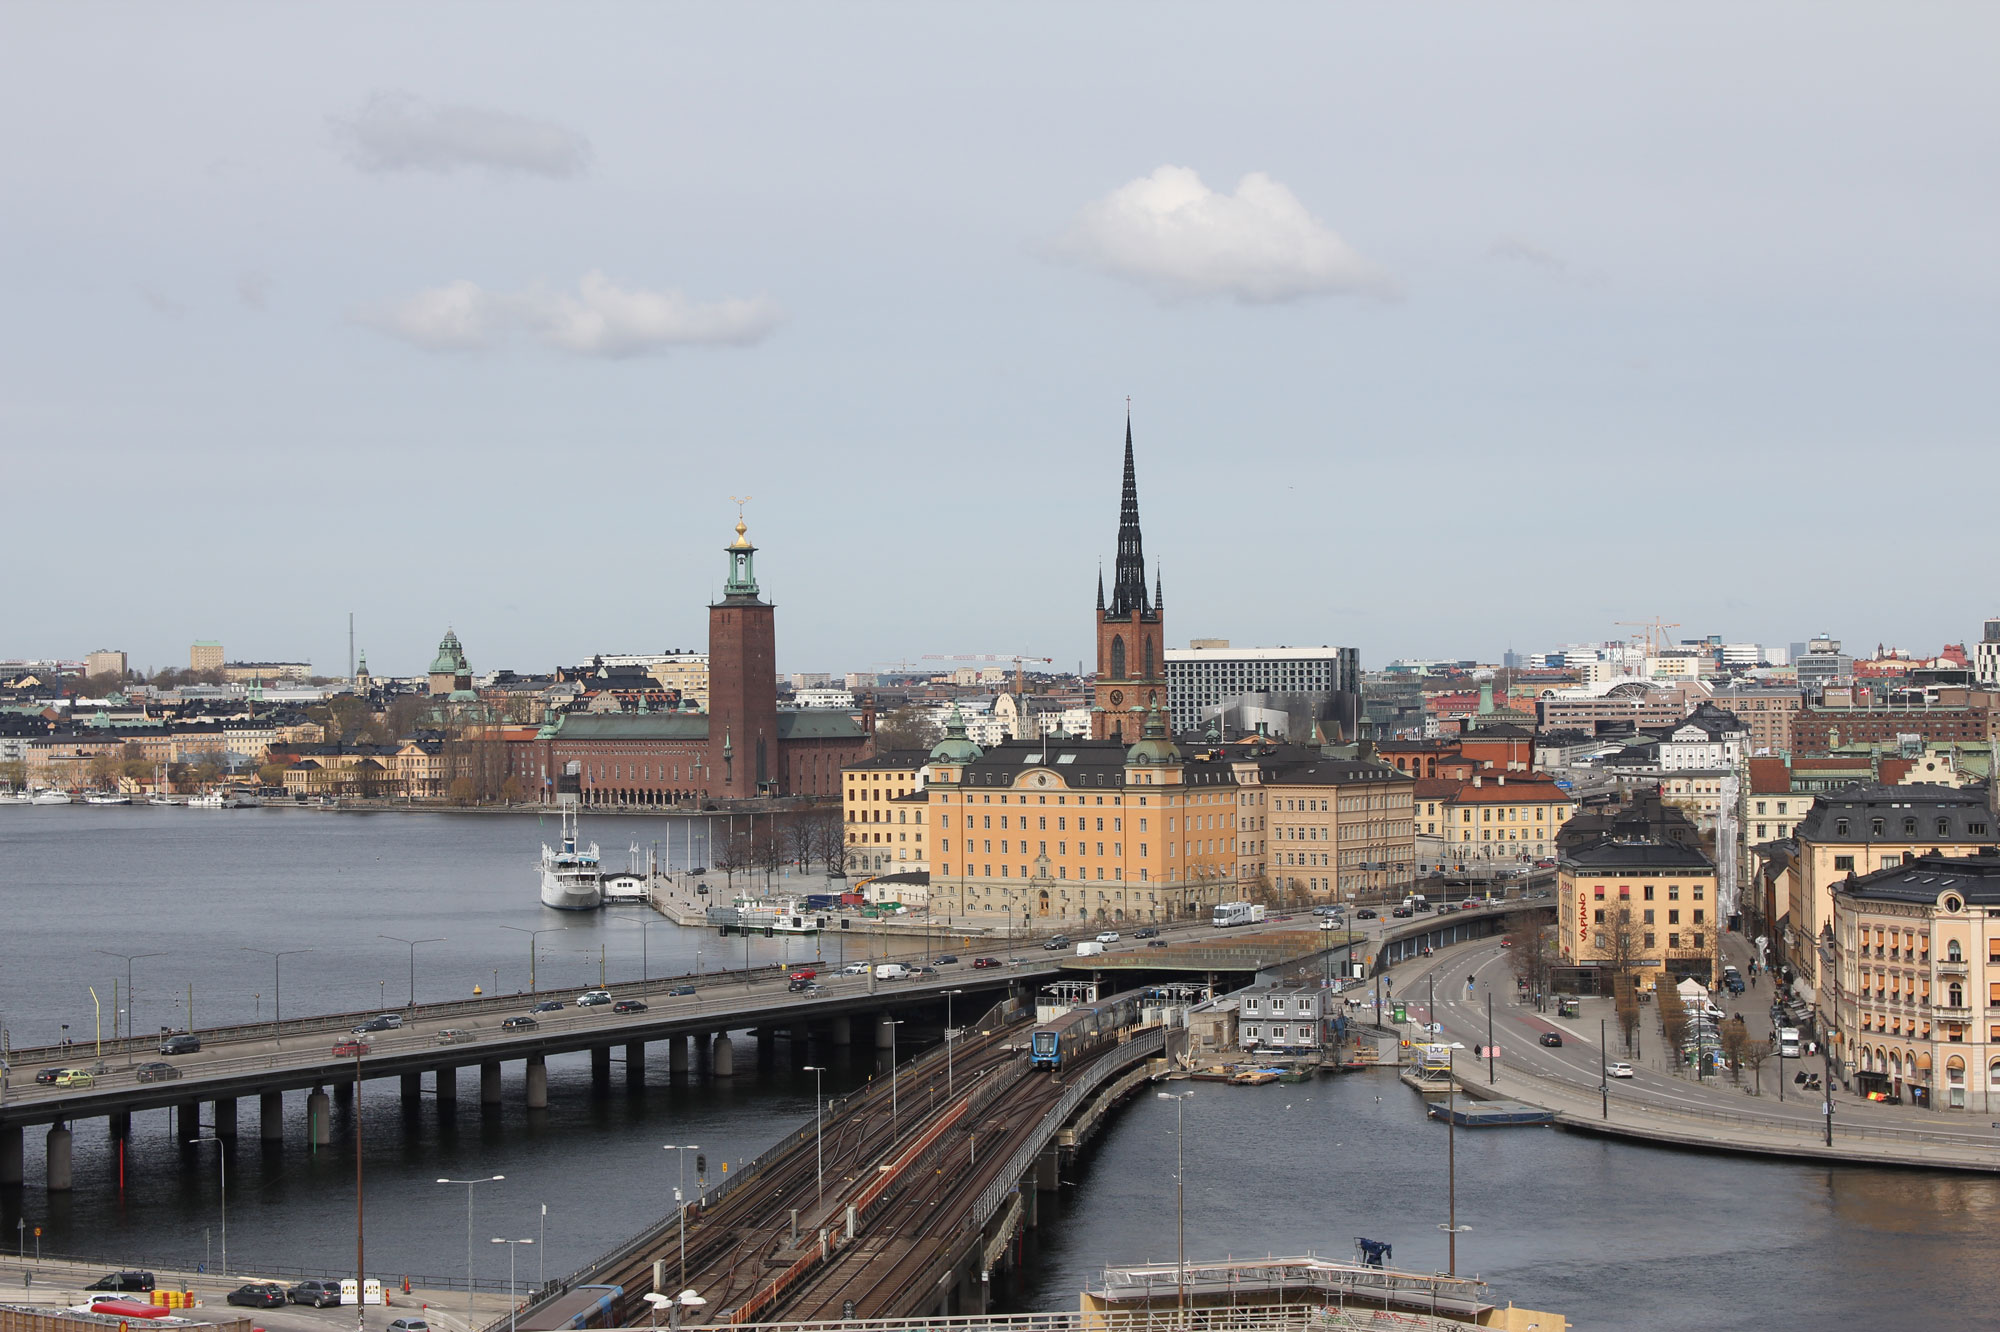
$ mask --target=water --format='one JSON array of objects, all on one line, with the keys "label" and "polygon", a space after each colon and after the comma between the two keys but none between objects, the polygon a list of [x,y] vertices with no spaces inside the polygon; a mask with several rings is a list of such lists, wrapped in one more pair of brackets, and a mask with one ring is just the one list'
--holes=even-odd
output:
[{"label": "water", "polygon": [[[137,963],[140,1030],[171,1022],[191,983],[201,1024],[268,1016],[270,960],[241,948],[314,948],[283,964],[287,1011],[392,1007],[408,983],[408,950],[375,935],[448,936],[418,951],[420,1001],[469,994],[472,985],[526,988],[528,939],[497,927],[572,926],[542,939],[541,986],[566,993],[596,981],[601,944],[611,977],[639,974],[641,933],[629,908],[576,918],[538,906],[533,861],[552,828],[528,817],[66,808],[0,808],[0,1003],[17,1044],[88,1031],[91,983],[106,997],[125,964],[93,950],[165,953]],[[1825,1326],[1888,1313],[1923,1327],[1986,1323],[1979,1272],[2000,1261],[2000,1182],[1966,1177],[1755,1162],[1523,1129],[1458,1133],[1459,1270],[1487,1277],[1503,1299],[1568,1313],[1584,1328]],[[750,1157],[813,1114],[812,1076],[780,1063],[725,1085],[674,1083],[656,1050],[644,1095],[591,1096],[587,1056],[550,1061],[550,1109],[529,1113],[515,1084],[498,1110],[481,1110],[469,1079],[449,1123],[429,1103],[406,1121],[394,1082],[376,1082],[362,1099],[369,1265],[375,1273],[463,1277],[466,1191],[435,1179],[506,1174],[477,1192],[474,1263],[481,1280],[506,1280],[506,1259],[489,1237],[542,1238],[519,1274],[569,1272],[672,1210],[676,1142],[700,1144],[712,1168]],[[1388,1074],[1243,1089],[1198,1084],[1186,1111],[1188,1253],[1349,1255],[1356,1235],[1392,1241],[1397,1265],[1425,1271],[1445,1266],[1445,1132]],[[39,1186],[39,1133],[30,1132],[28,1188],[0,1193],[0,1235],[41,1224],[47,1250],[191,1263],[220,1250],[215,1150],[174,1143],[165,1111],[136,1116],[123,1194],[103,1120],[78,1124],[75,1193],[49,1196]],[[1173,1259],[1174,1106],[1143,1096],[1113,1119],[1029,1246],[1032,1271],[1018,1308],[1068,1307],[1102,1264]],[[335,1109],[335,1144],[316,1157],[305,1150],[302,1097],[292,1096],[286,1144],[267,1150],[254,1137],[254,1105],[227,1163],[231,1267],[287,1274],[353,1263],[354,1167],[351,1112]],[[711,968],[726,947],[711,933],[658,924],[648,930],[652,973]],[[586,826],[616,864],[626,843],[684,838],[680,821],[604,818]],[[871,1075],[874,1052],[857,1047],[827,1075],[829,1095]],[[753,940],[752,962],[811,955],[812,940]],[[727,941],[729,964],[741,966],[741,941]]]}]

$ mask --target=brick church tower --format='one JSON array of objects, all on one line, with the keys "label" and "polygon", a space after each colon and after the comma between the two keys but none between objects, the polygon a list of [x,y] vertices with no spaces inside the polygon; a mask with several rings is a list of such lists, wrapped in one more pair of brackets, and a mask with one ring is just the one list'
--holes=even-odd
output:
[{"label": "brick church tower", "polygon": [[754,574],[754,546],[747,540],[747,529],[739,514],[736,540],[726,548],[730,563],[723,598],[709,607],[709,710],[706,791],[712,799],[740,799],[779,789],[778,717],[776,699],[774,605],[761,599]]},{"label": "brick church tower", "polygon": [[1128,414],[1118,543],[1111,602],[1107,608],[1101,572],[1097,596],[1097,663],[1092,714],[1092,738],[1135,742],[1143,735],[1144,712],[1151,706],[1167,707],[1164,652],[1163,592],[1157,571],[1154,595],[1147,599],[1130,419]]}]

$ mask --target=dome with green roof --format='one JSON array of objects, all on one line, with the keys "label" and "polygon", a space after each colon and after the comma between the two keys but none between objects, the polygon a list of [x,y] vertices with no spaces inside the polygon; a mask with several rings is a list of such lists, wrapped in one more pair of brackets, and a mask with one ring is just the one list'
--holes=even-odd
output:
[{"label": "dome with green roof", "polygon": [[944,736],[931,750],[928,757],[931,761],[966,765],[983,757],[983,750],[969,739],[958,707],[954,703]]},{"label": "dome with green roof", "polygon": [[1148,706],[1142,739],[1128,749],[1126,762],[1130,765],[1153,765],[1179,762],[1183,756],[1167,733],[1166,727],[1156,703]]},{"label": "dome with green roof", "polygon": [[462,648],[454,630],[449,629],[440,644],[438,656],[430,667],[430,673],[436,675],[454,675],[470,672]]}]

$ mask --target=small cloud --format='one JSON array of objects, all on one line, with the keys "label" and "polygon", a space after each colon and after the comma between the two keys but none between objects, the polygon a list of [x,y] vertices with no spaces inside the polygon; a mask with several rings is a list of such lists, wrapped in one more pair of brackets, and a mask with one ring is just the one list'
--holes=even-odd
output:
[{"label": "small cloud", "polygon": [[1085,206],[1066,233],[1052,247],[1055,253],[1150,287],[1168,298],[1227,297],[1248,304],[1277,303],[1314,295],[1347,292],[1393,295],[1393,283],[1314,216],[1286,186],[1259,172],[1243,176],[1232,195],[1210,190],[1193,169],[1165,165]]},{"label": "small cloud", "polygon": [[239,276],[237,287],[238,298],[245,307],[260,312],[267,310],[272,281],[267,274],[252,271]]},{"label": "small cloud", "polygon": [[586,137],[556,124],[489,109],[456,105],[434,106],[406,93],[378,93],[351,118],[333,120],[333,130],[353,165],[372,173],[406,171],[451,172],[463,167],[482,167],[498,173],[517,172],[559,179],[582,175],[589,165],[591,150]]},{"label": "small cloud", "polygon": [[146,284],[139,284],[137,289],[143,301],[156,313],[166,318],[179,319],[187,313],[187,307],[182,303]]},{"label": "small cloud", "polygon": [[782,311],[766,297],[729,298],[704,304],[674,289],[623,288],[599,271],[585,273],[574,292],[538,288],[520,292],[490,292],[466,279],[422,291],[402,302],[360,314],[360,321],[429,350],[472,350],[491,346],[513,331],[527,332],[547,345],[580,355],[619,359],[676,346],[753,345],[772,333],[782,320]]}]

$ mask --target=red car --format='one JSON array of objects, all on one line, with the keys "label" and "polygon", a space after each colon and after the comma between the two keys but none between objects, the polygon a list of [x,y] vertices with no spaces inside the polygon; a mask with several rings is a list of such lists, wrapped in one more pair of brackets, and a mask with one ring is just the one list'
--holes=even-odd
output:
[{"label": "red car", "polygon": [[358,1038],[349,1038],[336,1043],[332,1048],[331,1054],[336,1057],[352,1057],[364,1055],[370,1051],[371,1047],[368,1041]]},{"label": "red car", "polygon": [[788,980],[793,981],[808,981],[816,979],[818,973],[815,968],[802,968],[789,973]]},{"label": "red car", "polygon": [[981,957],[975,959],[972,964],[974,969],[984,969],[1002,966],[1000,959],[991,957]]}]

